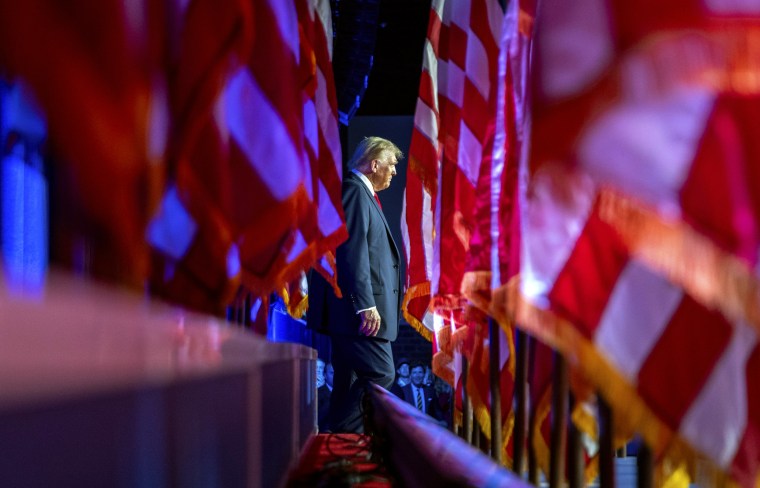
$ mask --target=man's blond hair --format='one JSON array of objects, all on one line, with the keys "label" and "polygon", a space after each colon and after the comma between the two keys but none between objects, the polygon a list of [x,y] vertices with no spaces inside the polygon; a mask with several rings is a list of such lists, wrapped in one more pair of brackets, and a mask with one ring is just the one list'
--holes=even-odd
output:
[{"label": "man's blond hair", "polygon": [[399,160],[403,158],[403,152],[392,142],[383,138],[375,136],[365,137],[358,145],[347,166],[349,170],[353,169],[357,169],[367,164],[375,159],[379,159],[383,152],[389,151]]}]

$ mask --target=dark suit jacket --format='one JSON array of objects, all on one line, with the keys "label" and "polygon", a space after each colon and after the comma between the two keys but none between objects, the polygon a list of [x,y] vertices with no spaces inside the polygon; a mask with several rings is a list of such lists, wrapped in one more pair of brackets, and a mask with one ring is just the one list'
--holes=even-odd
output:
[{"label": "dark suit jacket", "polygon": [[399,385],[397,380],[395,380],[389,391],[396,396],[401,399],[404,399],[404,395],[402,389],[403,387]]},{"label": "dark suit jacket", "polygon": [[327,427],[327,418],[330,404],[331,392],[327,385],[323,385],[317,389],[317,396],[318,426],[320,431],[325,431]]},{"label": "dark suit jacket", "polygon": [[[441,410],[438,398],[434,388],[422,385],[425,407],[425,413],[437,420],[445,420],[443,413]],[[410,383],[401,388],[403,394],[402,399],[416,408],[416,400],[413,393],[412,384]]]},{"label": "dark suit jacket", "polygon": [[373,194],[360,178],[351,171],[344,176],[342,191],[342,199],[349,238],[336,249],[338,283],[344,298],[337,298],[329,284],[317,273],[312,271],[309,283],[309,308],[307,322],[309,328],[333,335],[358,336],[360,320],[357,311],[376,306],[381,318],[381,327],[376,337],[392,341],[397,337],[402,297],[402,291],[399,264],[400,256],[384,215],[374,198]]}]

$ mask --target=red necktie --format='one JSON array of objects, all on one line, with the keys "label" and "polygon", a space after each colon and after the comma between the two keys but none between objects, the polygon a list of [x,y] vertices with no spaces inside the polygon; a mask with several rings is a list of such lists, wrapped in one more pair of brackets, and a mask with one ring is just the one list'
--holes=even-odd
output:
[{"label": "red necktie", "polygon": [[377,193],[374,193],[374,197],[380,209],[382,210],[382,205],[379,198]]}]

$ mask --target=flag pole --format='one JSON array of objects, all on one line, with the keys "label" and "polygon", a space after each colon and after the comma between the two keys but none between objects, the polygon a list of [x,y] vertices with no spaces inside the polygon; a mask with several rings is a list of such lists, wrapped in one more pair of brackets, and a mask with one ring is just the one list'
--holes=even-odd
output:
[{"label": "flag pole", "polygon": [[467,443],[472,444],[473,438],[472,432],[473,426],[473,417],[472,406],[467,391],[467,387],[469,371],[469,361],[464,357],[462,357],[462,390],[463,400],[462,398],[463,418],[462,437]]},{"label": "flag pole", "polygon": [[539,485],[539,472],[537,456],[534,447],[534,437],[535,409],[531,408],[527,438],[528,458],[528,480],[532,485],[537,486]]},{"label": "flag pole", "polygon": [[[539,483],[539,472],[537,454],[534,447],[534,443],[536,416],[536,405],[531,404],[529,410],[527,441],[528,459],[528,481],[536,487]],[[527,346],[526,351],[529,357],[527,376],[532,382],[534,377],[537,356],[535,351],[536,343],[535,339],[525,333]]]},{"label": "flag pole", "polygon": [[568,383],[567,364],[565,359],[559,352],[554,351],[554,359],[552,397],[552,418],[551,425],[550,458],[549,486],[553,488],[563,486],[564,473],[566,436],[567,432],[566,425],[568,414],[567,400],[569,388]]},{"label": "flag pole", "polygon": [[489,317],[488,321],[489,327],[489,365],[490,385],[491,407],[490,424],[491,422],[491,456],[493,460],[499,464],[503,463],[502,454],[503,449],[502,442],[501,394],[500,381],[501,372],[500,363],[500,335],[501,330],[500,326],[493,318]]},{"label": "flag pole", "polygon": [[513,437],[514,454],[513,459],[513,471],[520,475],[522,474],[525,455],[526,431],[527,409],[527,373],[529,357],[528,346],[528,337],[526,333],[515,329],[516,341],[515,399],[516,407]]},{"label": "flag pole", "polygon": [[[568,423],[568,443],[567,450],[568,474],[569,488],[580,488],[585,486],[584,471],[584,462],[581,432],[571,419]],[[577,404],[575,396],[570,392],[570,413],[572,414]]]},{"label": "flag pole", "polygon": [[600,488],[611,488],[615,486],[615,470],[613,454],[614,454],[613,436],[612,432],[613,422],[613,414],[607,402],[600,396],[598,396],[598,405],[600,421],[600,430],[599,439],[600,443],[599,450],[599,484]]},{"label": "flag pole", "polygon": [[638,488],[651,488],[654,486],[653,467],[653,456],[651,448],[646,443],[642,442],[638,450],[637,457],[637,484]]}]

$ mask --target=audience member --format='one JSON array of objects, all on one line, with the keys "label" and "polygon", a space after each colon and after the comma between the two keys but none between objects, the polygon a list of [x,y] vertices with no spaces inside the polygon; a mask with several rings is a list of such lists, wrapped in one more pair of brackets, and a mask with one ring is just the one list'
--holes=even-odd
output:
[{"label": "audience member", "polygon": [[446,426],[447,423],[441,410],[438,398],[434,388],[423,383],[425,376],[425,366],[420,363],[414,363],[411,367],[410,377],[412,382],[402,387],[402,394],[401,398],[422,412],[435,419],[441,425]]},{"label": "audience member", "polygon": [[423,384],[432,387],[434,382],[434,376],[430,367],[426,366],[425,367]]},{"label": "audience member", "polygon": [[402,399],[403,397],[402,387],[406,385],[410,382],[410,374],[409,359],[403,358],[396,363],[396,377],[393,385],[390,390],[393,394]]},{"label": "audience member", "polygon": [[318,358],[316,361],[316,385],[318,389],[324,385],[325,381],[325,364],[327,364],[323,360]]},{"label": "audience member", "polygon": [[452,415],[452,407],[453,397],[452,393],[453,391],[451,386],[439,377],[434,375],[433,378],[434,379],[433,384],[435,391],[438,397],[440,408],[448,427],[451,429],[453,420]]},{"label": "audience member", "polygon": [[333,389],[334,369],[331,363],[327,363],[325,367],[325,384],[328,388],[331,393]]},{"label": "audience member", "polygon": [[329,409],[332,386],[332,368],[331,364],[326,364],[322,359],[317,359],[317,420],[319,431],[322,432],[327,429],[327,420]]}]

